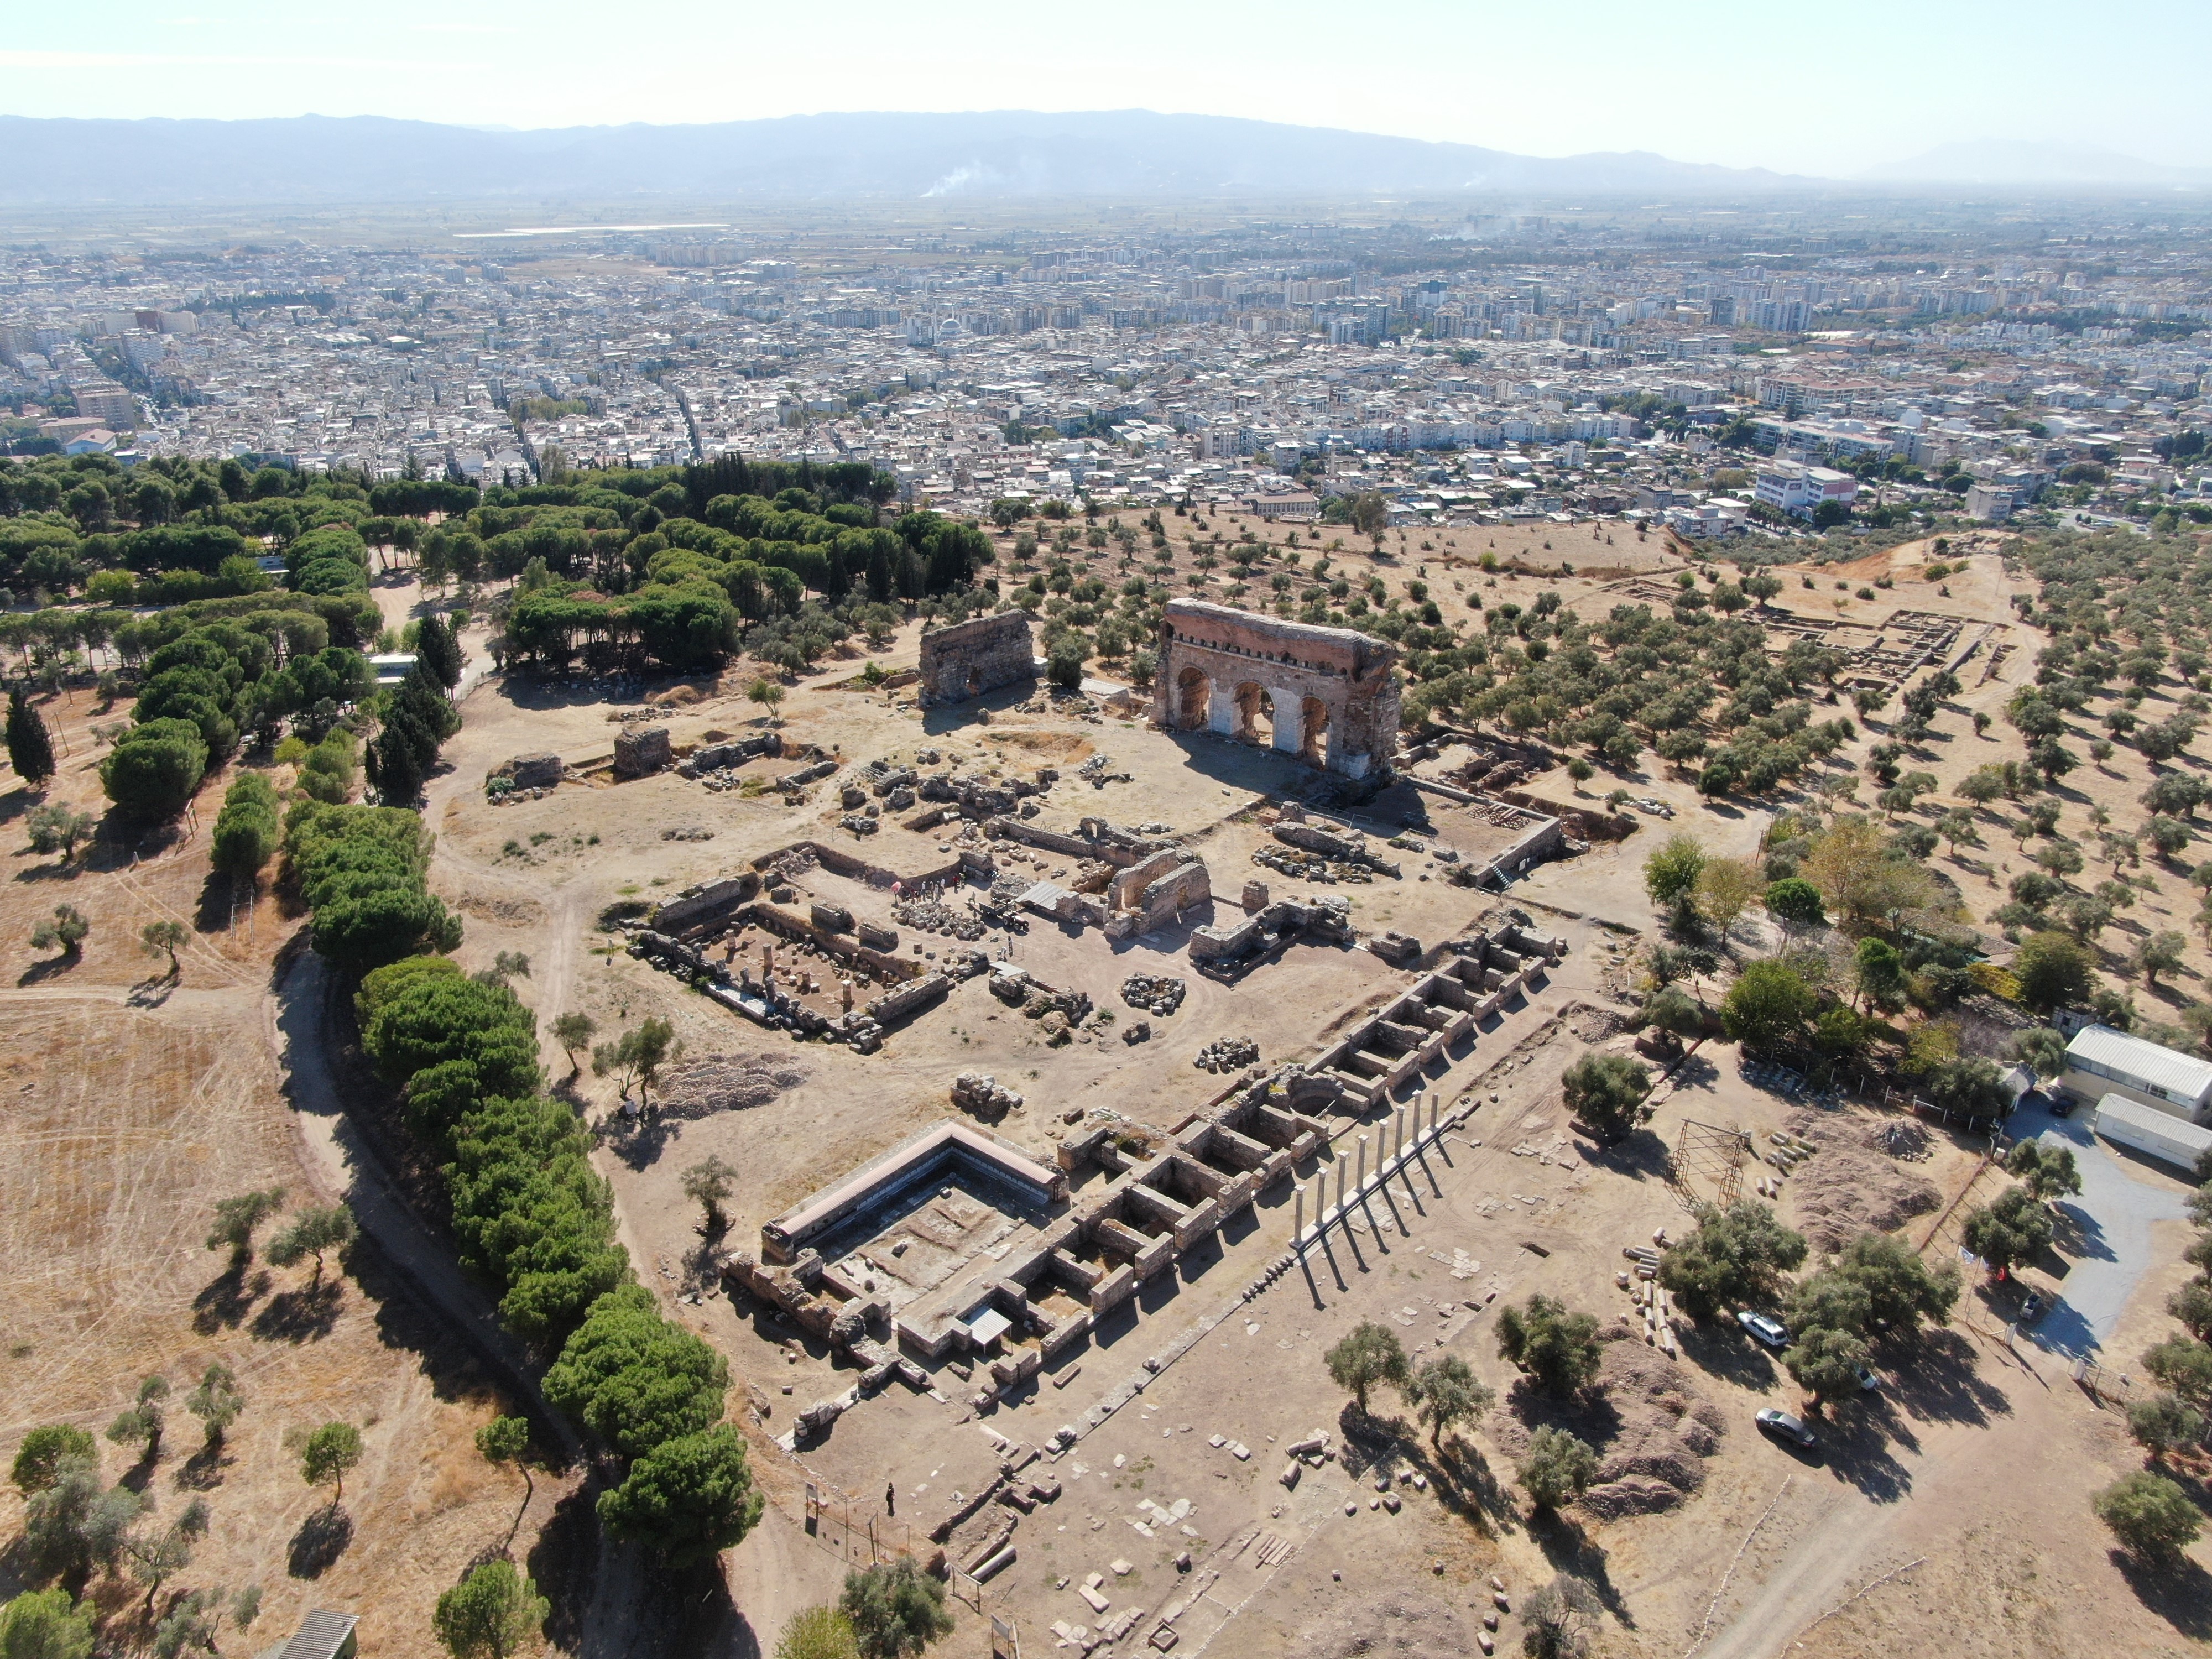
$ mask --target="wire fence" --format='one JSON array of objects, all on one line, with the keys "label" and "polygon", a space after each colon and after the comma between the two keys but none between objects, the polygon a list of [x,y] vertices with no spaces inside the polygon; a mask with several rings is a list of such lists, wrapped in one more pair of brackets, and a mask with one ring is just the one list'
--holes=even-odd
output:
[{"label": "wire fence", "polygon": [[842,1493],[826,1493],[811,1482],[806,1486],[804,1531],[817,1546],[837,1553],[849,1564],[864,1568],[914,1553],[913,1534],[906,1522],[873,1510],[857,1506]]}]

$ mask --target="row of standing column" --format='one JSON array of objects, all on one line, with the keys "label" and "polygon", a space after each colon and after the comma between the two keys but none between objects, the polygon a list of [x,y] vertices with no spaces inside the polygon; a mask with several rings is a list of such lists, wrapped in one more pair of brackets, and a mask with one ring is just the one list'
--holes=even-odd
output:
[{"label": "row of standing column", "polygon": [[1348,1171],[1340,1154],[1337,1161],[1336,1199],[1333,1206],[1328,1200],[1328,1170],[1324,1166],[1316,1177],[1315,1223],[1310,1237],[1304,1218],[1306,1182],[1297,1182],[1294,1188],[1293,1249],[1302,1249],[1323,1237],[1331,1223],[1346,1218],[1350,1206],[1403,1171],[1424,1145],[1432,1144],[1440,1138],[1440,1094],[1431,1094],[1426,1128],[1420,1122],[1420,1103],[1395,1109],[1389,1121],[1382,1127],[1383,1144],[1377,1148],[1376,1168],[1371,1183],[1367,1172],[1368,1135],[1364,1132],[1357,1137],[1356,1167]]}]

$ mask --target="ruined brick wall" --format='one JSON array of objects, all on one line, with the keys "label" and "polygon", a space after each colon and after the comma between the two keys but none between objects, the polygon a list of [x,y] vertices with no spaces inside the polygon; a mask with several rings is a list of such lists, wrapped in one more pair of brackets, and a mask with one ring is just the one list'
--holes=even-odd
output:
[{"label": "ruined brick wall", "polygon": [[957,702],[1006,684],[1030,680],[1034,675],[1034,659],[1030,621],[1027,613],[1018,609],[998,615],[977,617],[925,634],[921,640],[919,699],[925,707]]},{"label": "ruined brick wall", "polygon": [[1155,723],[1175,729],[1200,729],[1266,746],[1352,779],[1362,779],[1388,769],[1394,754],[1401,708],[1395,647],[1352,630],[1291,623],[1201,600],[1176,599],[1166,605],[1160,630],[1152,715]]}]

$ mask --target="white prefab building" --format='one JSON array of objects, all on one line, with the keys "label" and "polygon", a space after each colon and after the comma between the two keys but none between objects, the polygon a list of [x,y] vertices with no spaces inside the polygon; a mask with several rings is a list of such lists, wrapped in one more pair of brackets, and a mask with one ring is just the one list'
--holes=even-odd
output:
[{"label": "white prefab building", "polygon": [[2066,1093],[2083,1102],[2097,1101],[2115,1094],[2194,1124],[2203,1122],[2212,1111],[2212,1064],[2103,1025],[2091,1024],[2080,1029],[2069,1043],[2060,1085]]},{"label": "white prefab building", "polygon": [[2156,1108],[2142,1105],[2118,1094],[2106,1094],[2098,1103],[2091,1126],[2094,1132],[2116,1143],[2145,1153],[2193,1173],[2199,1156],[2212,1147],[2212,1130],[2182,1120]]}]

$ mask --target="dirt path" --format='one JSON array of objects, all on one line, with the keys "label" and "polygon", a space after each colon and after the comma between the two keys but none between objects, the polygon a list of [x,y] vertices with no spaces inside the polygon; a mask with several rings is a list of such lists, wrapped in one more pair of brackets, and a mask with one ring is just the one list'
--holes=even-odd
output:
[{"label": "dirt path", "polygon": [[[545,1401],[527,1354],[498,1326],[495,1304],[398,1198],[365,1140],[344,1115],[328,1068],[324,1037],[326,981],[320,959],[303,952],[266,1005],[268,1039],[284,1068],[304,1161],[330,1192],[345,1196],[358,1221],[425,1305],[438,1312],[514,1397],[527,1401],[532,1418],[572,1461],[584,1461],[586,1450],[565,1418]],[[632,1655],[637,1649],[638,1603],[647,1585],[635,1552],[601,1539],[578,1650],[584,1659]]]},{"label": "dirt path", "polygon": [[[1917,1450],[1893,1443],[1890,1449],[1905,1468],[1905,1494],[1881,1502],[1830,1468],[1796,1464],[1797,1479],[1740,1565],[1708,1644],[1693,1650],[1697,1659],[1771,1659],[1787,1651],[1804,1630],[1880,1574],[1954,1542],[1961,1528],[1984,1513],[1990,1470],[2033,1468],[2065,1434],[2047,1383],[1984,1347],[1978,1368],[1984,1379],[2002,1388],[2014,1408],[1986,1423],[1917,1424]],[[1778,1448],[1777,1478],[1790,1468]]]},{"label": "dirt path", "polygon": [[581,1458],[585,1449],[564,1419],[544,1401],[527,1356],[498,1325],[495,1306],[483,1288],[468,1277],[394,1192],[375,1154],[344,1113],[328,1067],[325,1036],[326,973],[319,957],[303,951],[284,975],[281,989],[266,1000],[267,1038],[283,1070],[304,1161],[330,1194],[343,1196],[358,1221],[426,1304],[440,1313],[510,1389],[528,1401],[541,1428],[555,1436],[568,1458]]},{"label": "dirt path", "polygon": [[736,1613],[709,1647],[708,1659],[754,1659],[770,1651],[788,1619],[805,1607],[836,1601],[842,1589],[845,1568],[842,1557],[810,1541],[799,1523],[771,1500],[758,1523],[739,1547],[724,1554],[724,1577]]}]

